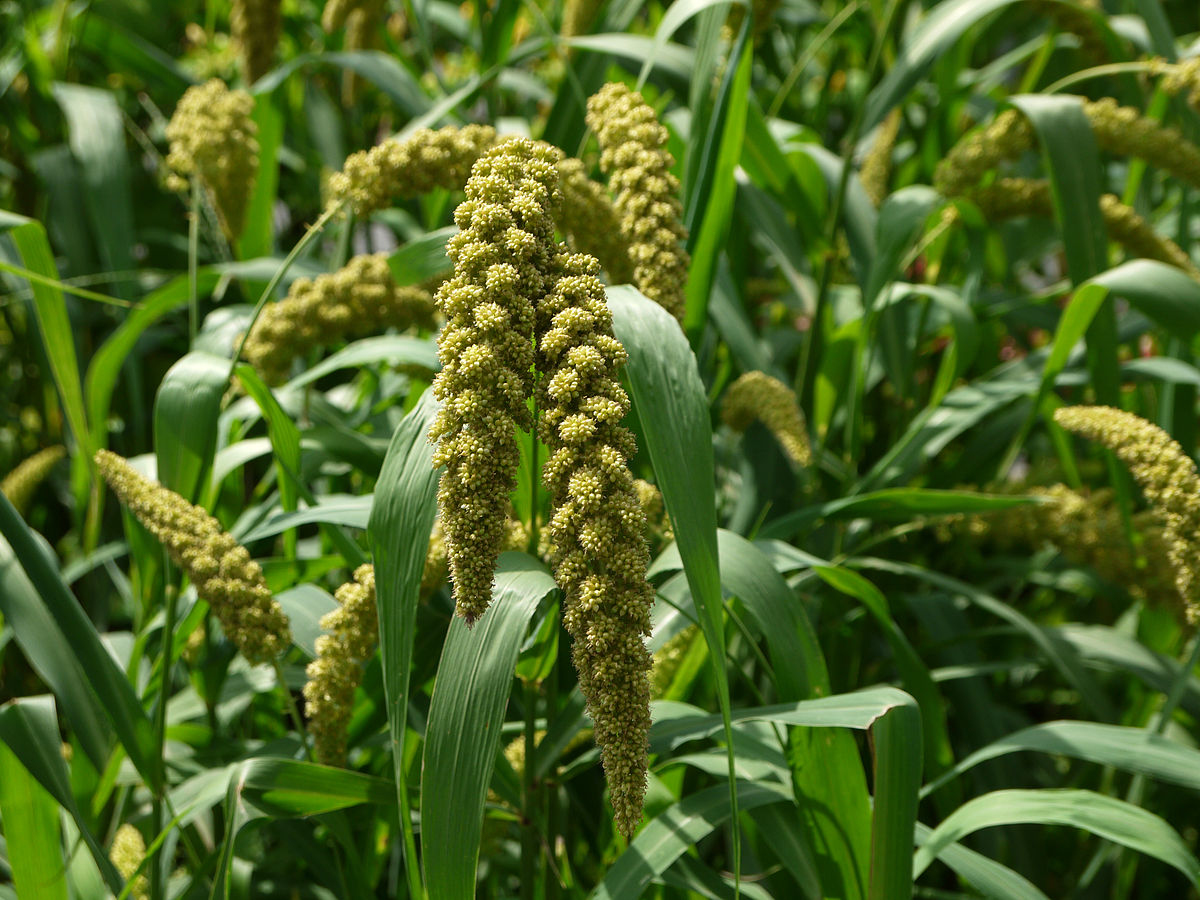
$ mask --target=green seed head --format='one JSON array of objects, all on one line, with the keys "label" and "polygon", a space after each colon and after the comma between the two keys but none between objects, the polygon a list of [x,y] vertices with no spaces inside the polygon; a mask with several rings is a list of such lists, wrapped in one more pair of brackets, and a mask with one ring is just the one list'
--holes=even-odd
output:
[{"label": "green seed head", "polygon": [[503,543],[509,494],[515,485],[519,454],[515,431],[532,427],[528,401],[532,394],[534,304],[547,290],[547,276],[555,251],[553,214],[557,202],[559,154],[550,147],[522,139],[505,142],[480,157],[466,186],[466,198],[454,215],[460,229],[446,249],[455,266],[453,275],[439,290],[436,301],[447,322],[439,337],[439,357],[442,367],[432,387],[442,406],[429,437],[436,442],[435,465],[447,466],[440,483],[439,504],[457,611],[471,624],[489,605],[495,563]]},{"label": "green seed head", "polygon": [[65,456],[66,452],[62,446],[53,446],[44,449],[23,461],[0,482],[0,493],[4,494],[19,514],[24,515],[37,489],[50,473],[59,460]]},{"label": "green seed head", "polygon": [[669,134],[640,94],[619,83],[609,83],[588,101],[587,124],[596,132],[601,149],[601,169],[609,175],[609,185],[633,267],[634,285],[643,293],[683,321],[689,258],[681,243],[688,237],[682,223],[682,205],[678,198],[679,183],[670,170],[675,160],[665,148]]},{"label": "green seed head", "polygon": [[246,83],[252,84],[269,70],[279,38],[281,29],[281,0],[233,0],[230,17],[232,35],[241,52]]},{"label": "green seed head", "polygon": [[121,456],[101,449],[96,455],[96,463],[101,473],[120,500],[151,534],[164,546],[172,560],[183,569],[195,586],[199,597],[208,602],[229,639],[251,663],[265,663],[276,659],[291,645],[291,634],[287,617],[266,586],[261,567],[251,559],[247,550],[235,542],[206,511],[189,503],[182,496],[139,475]]},{"label": "green seed head", "polygon": [[557,261],[558,280],[538,307],[539,435],[551,453],[542,473],[553,507],[547,531],[558,584],[565,592],[564,625],[573,637],[573,658],[601,752],[618,830],[629,838],[640,820],[645,789],[649,720],[649,655],[643,639],[650,631],[649,612],[654,593],[645,576],[648,563],[645,515],[627,463],[636,450],[633,436],[620,424],[630,405],[617,374],[627,355],[614,335],[596,260],[586,255],[561,253]]},{"label": "green seed head", "polygon": [[807,466],[811,461],[811,453],[803,414],[791,389],[778,380],[762,372],[748,372],[737,379],[726,392],[722,408],[722,417],[726,424],[737,431],[744,431],[756,419],[762,422],[779,442],[787,456],[798,465]]},{"label": "green seed head", "polygon": [[1063,427],[1110,449],[1129,469],[1150,504],[1164,523],[1164,537],[1174,571],[1176,588],[1190,623],[1200,622],[1200,600],[1196,595],[1195,581],[1200,570],[1200,547],[1195,540],[1200,527],[1200,480],[1194,462],[1166,432],[1134,414],[1108,407],[1064,407],[1055,412],[1055,421]]},{"label": "green seed head", "polygon": [[293,360],[317,347],[335,344],[345,339],[367,335],[392,327],[403,330],[413,327],[432,327],[435,309],[432,294],[418,286],[399,287],[393,281],[385,253],[355,256],[339,271],[310,280],[302,278],[293,283],[285,299],[265,307],[245,344],[244,355],[267,382],[276,384],[285,380]]},{"label": "green seed head", "polygon": [[126,823],[120,826],[114,836],[109,856],[117,870],[126,881],[134,879],[128,895],[135,900],[146,900],[149,896],[149,882],[145,875],[133,876],[146,857],[146,846],[141,832],[132,824]]},{"label": "green seed head", "polygon": [[196,179],[209,192],[226,235],[231,238],[236,237],[243,227],[247,205],[258,170],[257,126],[251,118],[254,108],[254,99],[244,91],[230,90],[217,78],[204,84],[189,88],[182,97],[166,129],[170,147],[167,163],[176,174],[168,182],[173,189],[189,189],[191,179]]},{"label": "green seed head", "polygon": [[346,759],[347,727],[352,713],[354,694],[362,679],[363,666],[373,653],[378,639],[378,621],[375,603],[375,579],[372,565],[363,565],[354,574],[354,581],[342,585],[334,594],[339,606],[321,618],[320,625],[325,632],[316,641],[317,658],[307,667],[308,680],[303,689],[310,731],[313,735],[316,760],[324,764],[342,766]]}]

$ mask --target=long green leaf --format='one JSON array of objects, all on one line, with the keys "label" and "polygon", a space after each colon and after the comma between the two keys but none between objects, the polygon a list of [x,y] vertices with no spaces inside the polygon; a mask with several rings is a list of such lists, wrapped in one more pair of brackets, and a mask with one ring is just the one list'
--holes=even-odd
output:
[{"label": "long green leaf", "polygon": [[1200,865],[1177,832],[1160,817],[1124,801],[1089,791],[1072,789],[1054,789],[1032,790],[1014,789],[997,791],[975,798],[962,806],[932,831],[914,858],[914,870],[919,875],[943,847],[983,828],[1012,824],[1061,825],[1083,829],[1101,837],[1160,860],[1184,874],[1195,888],[1200,889]]},{"label": "long green leaf", "polygon": [[58,806],[54,799],[37,781],[8,747],[0,741],[0,816],[3,820],[7,857],[12,870],[12,882],[24,900],[66,900],[68,895],[65,866],[60,841]]},{"label": "long green leaf", "polygon": [[181,357],[167,372],[157,391],[154,406],[154,440],[157,462],[157,481],[192,502],[197,502],[211,468],[216,445],[221,402],[227,387],[228,359],[193,351]]},{"label": "long green leaf", "polygon": [[500,740],[500,728],[520,648],[530,620],[541,599],[555,589],[555,582],[543,565],[524,554],[506,553],[500,557],[491,606],[471,629],[458,617],[452,622],[442,652],[427,724],[421,787],[421,838],[426,886],[431,897],[469,900],[475,896],[475,876],[486,796]]},{"label": "long green leaf", "polygon": [[408,784],[404,765],[409,691],[421,580],[437,507],[438,472],[432,465],[432,447],[426,439],[437,407],[431,392],[427,390],[415,408],[406,416],[394,434],[376,486],[368,531],[374,561],[384,686],[395,781],[402,827],[406,829],[404,846],[410,893],[422,896],[409,814]]}]

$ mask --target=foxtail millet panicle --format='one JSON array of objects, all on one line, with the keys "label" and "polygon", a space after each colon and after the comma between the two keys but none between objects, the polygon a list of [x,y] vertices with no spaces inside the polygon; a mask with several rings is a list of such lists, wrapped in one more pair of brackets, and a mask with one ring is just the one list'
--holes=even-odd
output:
[{"label": "foxtail millet panicle", "polygon": [[167,163],[173,172],[166,182],[174,190],[188,190],[191,179],[197,179],[203,188],[209,192],[226,236],[232,239],[240,234],[258,170],[257,126],[252,118],[255,101],[247,92],[230,89],[219,79],[212,79],[204,84],[187,88],[166,128],[170,147]]},{"label": "foxtail millet panicle", "polygon": [[559,164],[562,203],[558,223],[574,250],[594,256],[608,274],[609,282],[615,284],[629,283],[633,278],[633,270],[629,255],[629,247],[622,233],[621,223],[612,202],[602,186],[587,176],[583,162],[574,158],[565,158]]},{"label": "foxtail millet panicle", "polygon": [[362,679],[364,665],[372,655],[378,639],[378,619],[375,603],[375,579],[373,567],[367,563],[355,571],[353,581],[343,584],[334,594],[339,606],[323,616],[319,623],[324,632],[316,641],[316,657],[306,668],[308,680],[303,689],[305,712],[314,741],[314,755],[319,763],[341,767],[346,762],[347,728],[353,709],[354,694]]},{"label": "foxtail millet panicle", "polygon": [[650,633],[650,610],[655,594],[645,577],[649,559],[646,541],[646,519],[627,463],[637,450],[632,434],[621,425],[630,403],[616,375],[627,354],[614,335],[596,260],[584,254],[561,253],[557,260],[558,276],[553,289],[537,307],[539,436],[551,451],[543,470],[543,481],[551,496],[552,514],[547,527],[556,580],[565,595],[563,622],[573,639],[572,655],[600,750],[618,830],[629,839],[641,818],[646,784],[651,658],[643,639]]},{"label": "foxtail millet panicle", "polygon": [[897,108],[891,111],[879,125],[870,149],[864,157],[860,171],[860,180],[867,195],[876,207],[880,207],[888,195],[892,169],[892,157],[902,120],[901,110]]},{"label": "foxtail millet panicle", "polygon": [[109,852],[109,858],[122,877],[128,882],[133,879],[127,895],[132,900],[147,900],[149,896],[149,881],[145,874],[135,874],[146,858],[146,847],[143,835],[137,827],[129,823],[124,823],[118,829],[113,838],[113,842]]},{"label": "foxtail millet panicle", "polygon": [[398,197],[420,195],[436,189],[457,190],[463,188],[476,161],[496,140],[495,130],[491,126],[468,125],[463,127],[447,126],[437,130],[421,129],[406,138],[390,138],[368,150],[355,153],[347,158],[341,171],[329,178],[330,203],[346,202],[358,217],[386,208]]},{"label": "foxtail millet panicle", "polygon": [[252,84],[270,69],[281,31],[281,0],[233,0],[230,12],[230,23],[233,40],[240,48],[244,69],[244,77],[247,84]]},{"label": "foxtail millet panicle", "polygon": [[674,159],[666,148],[669,133],[640,94],[619,83],[607,84],[588,100],[586,122],[596,134],[601,148],[601,168],[607,175],[633,268],[634,284],[643,294],[659,303],[680,321],[684,318],[689,257],[683,246],[687,236],[683,225],[678,179],[670,172]]},{"label": "foxtail millet panicle", "polygon": [[17,465],[0,483],[0,493],[4,494],[19,514],[23,515],[38,488],[50,473],[53,468],[66,454],[66,449],[59,444],[40,450]]},{"label": "foxtail millet panicle", "polygon": [[1134,414],[1110,407],[1096,406],[1062,407],[1054,412],[1054,419],[1060,426],[1108,448],[1127,466],[1148,501],[1164,522],[1164,535],[1175,576],[1175,584],[1188,620],[1193,625],[1200,621],[1200,600],[1197,596],[1196,581],[1200,571],[1200,479],[1194,462],[1168,433]]},{"label": "foxtail millet panicle", "polygon": [[288,649],[292,640],[287,616],[268,589],[260,566],[205,510],[186,501],[182,496],[140,475],[123,458],[107,450],[99,450],[95,459],[99,470],[122,503],[163,546],[173,561],[183,569],[195,586],[198,596],[208,603],[229,639],[251,663],[271,662]]},{"label": "foxtail millet panicle", "polygon": [[437,340],[442,367],[432,387],[442,404],[429,437],[437,445],[433,463],[446,466],[439,488],[439,503],[457,611],[471,624],[490,604],[494,569],[504,536],[505,514],[520,460],[515,430],[531,428],[532,418],[527,402],[533,392],[534,305],[548,289],[547,278],[556,250],[553,215],[558,198],[558,151],[525,138],[500,143],[478,160],[466,185],[466,197],[454,214],[460,230],[448,243],[447,254],[454,263],[454,274],[438,291],[437,302],[447,321]]},{"label": "foxtail millet panicle", "polygon": [[811,464],[811,452],[803,414],[791,388],[763,372],[754,371],[743,374],[727,389],[723,400],[721,413],[723,421],[736,431],[745,431],[756,418],[768,429],[780,444],[788,458],[802,467]]},{"label": "foxtail millet panicle", "polygon": [[413,327],[432,327],[435,309],[432,293],[420,286],[397,286],[393,280],[386,253],[354,256],[342,269],[310,279],[302,278],[293,282],[285,298],[265,306],[244,344],[244,356],[270,384],[284,381],[293,360],[320,346],[328,346],[347,338],[365,336],[390,327],[404,330]]}]

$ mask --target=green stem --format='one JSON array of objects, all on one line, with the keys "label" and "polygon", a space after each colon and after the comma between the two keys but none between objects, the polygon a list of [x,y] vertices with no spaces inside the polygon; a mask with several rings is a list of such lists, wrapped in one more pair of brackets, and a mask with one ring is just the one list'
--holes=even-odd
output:
[{"label": "green stem", "polygon": [[[170,696],[171,672],[173,661],[174,634],[178,594],[178,589],[173,585],[168,585],[164,592],[164,621],[162,637],[162,660],[160,674],[159,694],[155,724],[155,739],[157,747],[158,788],[155,792],[152,804],[154,827],[161,831],[167,827],[165,802],[167,789],[165,754],[165,737],[168,701]],[[155,857],[150,867],[150,900],[163,900],[165,896],[164,868],[162,859]],[[165,571],[169,572],[169,562],[164,562]]]},{"label": "green stem", "polygon": [[194,345],[199,328],[198,289],[198,254],[199,232],[199,216],[201,197],[199,180],[194,178],[192,186],[188,231],[188,271],[189,347]]},{"label": "green stem", "polygon": [[535,809],[536,795],[534,781],[536,746],[536,700],[537,688],[531,683],[525,683],[524,688],[524,744],[525,756],[522,774],[522,801],[523,821],[521,833],[521,900],[532,900],[536,897],[538,846]]}]

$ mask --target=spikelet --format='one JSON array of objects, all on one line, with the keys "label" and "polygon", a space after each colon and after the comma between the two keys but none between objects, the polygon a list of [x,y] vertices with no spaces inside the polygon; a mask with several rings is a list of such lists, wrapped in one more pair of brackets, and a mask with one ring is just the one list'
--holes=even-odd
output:
[{"label": "spikelet", "polygon": [[0,482],[0,490],[6,497],[20,515],[24,514],[37,489],[50,473],[59,460],[66,455],[65,447],[59,446],[51,446],[40,451],[23,461]]},{"label": "spikelet", "polygon": [[281,29],[281,0],[233,0],[230,16],[230,22],[233,39],[239,47],[243,61],[245,82],[251,85],[270,69],[275,50],[278,43]]},{"label": "spikelet", "polygon": [[[1177,267],[1200,279],[1200,272],[1182,248],[1158,232],[1134,210],[1111,194],[1103,194],[1100,199],[1100,208],[1110,239],[1118,243],[1132,256],[1158,260]],[[1016,178],[1000,178],[989,185],[970,191],[967,195],[980,209],[988,221],[994,223],[1025,215],[1052,217],[1054,213],[1050,186],[1047,180]]]},{"label": "spikelet", "polygon": [[1032,146],[1034,138],[1032,127],[1017,110],[1006,110],[1000,114],[985,128],[969,134],[957,143],[935,169],[934,186],[945,197],[961,196],[979,183],[988,172],[1004,161],[1015,158]]},{"label": "spikelet", "polygon": [[183,95],[166,129],[170,147],[167,163],[175,174],[168,179],[168,186],[177,190],[188,190],[193,177],[209,192],[226,236],[232,238],[240,234],[258,170],[257,126],[251,118],[254,108],[254,99],[244,91],[230,90],[217,78],[190,88]]},{"label": "spikelet", "polygon": [[681,322],[684,316],[689,258],[681,243],[687,238],[682,222],[682,206],[678,198],[679,183],[670,170],[675,160],[665,148],[669,134],[640,94],[619,83],[609,83],[588,100],[587,125],[596,132],[601,149],[601,168],[607,175],[633,268],[633,283],[643,294],[659,303]]},{"label": "spikelet", "polygon": [[353,581],[342,585],[334,594],[339,606],[321,618],[320,625],[325,632],[316,641],[316,658],[307,667],[308,680],[303,689],[305,711],[313,737],[316,761],[327,765],[342,766],[346,762],[347,728],[352,712],[354,694],[362,679],[363,666],[373,653],[378,639],[378,619],[375,604],[375,579],[373,567],[367,563],[355,571]]},{"label": "spikelet", "polygon": [[689,625],[662,645],[653,655],[651,677],[651,700],[660,700],[665,698],[678,672],[694,641],[701,634],[697,625]]},{"label": "spikelet", "polygon": [[134,880],[127,896],[136,900],[146,900],[149,896],[149,882],[144,874],[133,875],[146,858],[146,846],[141,832],[132,824],[124,823],[117,829],[109,854],[110,859],[117,870],[126,881]]},{"label": "spikelet", "polygon": [[[421,590],[422,598],[426,597],[446,582],[449,573],[448,556],[445,540],[440,518],[435,521],[422,573]],[[510,514],[506,520],[501,551],[509,551],[524,550],[529,543],[529,534],[526,526]]]},{"label": "spikelet", "polygon": [[673,529],[665,510],[662,494],[656,486],[642,479],[634,479],[634,487],[647,522],[647,539],[652,550],[656,552],[664,545],[674,540]]},{"label": "spikelet", "polygon": [[645,517],[626,461],[637,451],[633,437],[621,424],[630,403],[616,375],[627,354],[614,336],[596,261],[587,255],[562,253],[557,261],[559,276],[553,290],[538,307],[538,374],[539,436],[551,451],[542,475],[553,504],[548,530],[557,583],[565,594],[563,623],[573,638],[573,658],[601,752],[618,830],[630,838],[641,818],[646,779],[649,715],[649,654],[643,639],[650,631],[649,611],[655,594],[645,578],[648,561]]},{"label": "spikelet", "polygon": [[876,207],[881,206],[888,194],[892,168],[892,155],[902,120],[901,109],[895,108],[884,119],[877,130],[874,141],[862,164],[860,175],[860,179],[866,193]]},{"label": "spikelet", "polygon": [[330,204],[346,202],[357,216],[364,216],[375,211],[388,208],[396,197],[422,195],[435,189],[458,190],[464,186],[475,162],[496,140],[495,130],[489,126],[469,125],[464,127],[447,126],[437,130],[422,129],[403,139],[391,138],[368,150],[356,153],[347,158],[342,171],[333,175],[329,182]]},{"label": "spikelet", "polygon": [[1057,409],[1053,418],[1061,426],[1110,449],[1129,469],[1150,504],[1164,522],[1164,537],[1174,571],[1176,587],[1188,620],[1193,625],[1200,621],[1200,599],[1196,595],[1195,581],[1200,569],[1200,546],[1195,542],[1200,529],[1200,480],[1194,462],[1166,432],[1134,414],[1109,407],[1076,406]]},{"label": "spikelet", "polygon": [[628,245],[622,235],[621,224],[612,203],[603,187],[588,177],[582,160],[567,157],[559,165],[562,202],[558,223],[569,238],[572,249],[594,256],[608,273],[610,284],[629,283],[633,277]]},{"label": "spikelet", "polygon": [[331,345],[348,338],[363,336],[391,327],[403,330],[413,327],[432,328],[435,309],[431,293],[420,286],[399,287],[394,283],[388,264],[388,253],[355,256],[341,270],[311,279],[296,279],[284,300],[265,306],[246,341],[243,354],[268,383],[277,384],[285,379],[294,359],[317,347]]},{"label": "spikelet", "polygon": [[789,458],[798,465],[805,466],[811,464],[811,453],[803,415],[793,391],[786,385],[765,373],[756,371],[743,374],[726,391],[722,408],[722,420],[735,431],[744,431],[756,418],[774,435]]},{"label": "spikelet", "polygon": [[1150,61],[1151,65],[1150,71],[1154,74],[1164,76],[1159,84],[1168,95],[1175,96],[1187,91],[1187,102],[1194,109],[1200,111],[1200,55],[1175,63],[1159,58]]},{"label": "spikelet", "polygon": [[189,503],[178,494],[141,476],[121,457],[107,450],[99,450],[95,456],[99,470],[120,500],[141,523],[165,548],[171,558],[191,579],[200,598],[208,602],[230,641],[253,663],[271,662],[290,647],[291,635],[287,617],[268,589],[261,568],[249,555],[206,511]]},{"label": "spikelet", "polygon": [[442,405],[429,437],[437,444],[433,464],[446,466],[439,489],[439,503],[457,611],[469,624],[482,615],[490,602],[494,568],[504,537],[505,513],[520,461],[515,429],[530,429],[533,420],[526,402],[532,394],[534,304],[547,290],[547,275],[556,250],[552,213],[558,193],[558,152],[523,138],[502,143],[479,159],[466,186],[466,198],[454,215],[460,230],[450,241],[446,252],[455,265],[453,276],[440,288],[436,300],[447,321],[438,341],[442,368],[432,387]]}]

